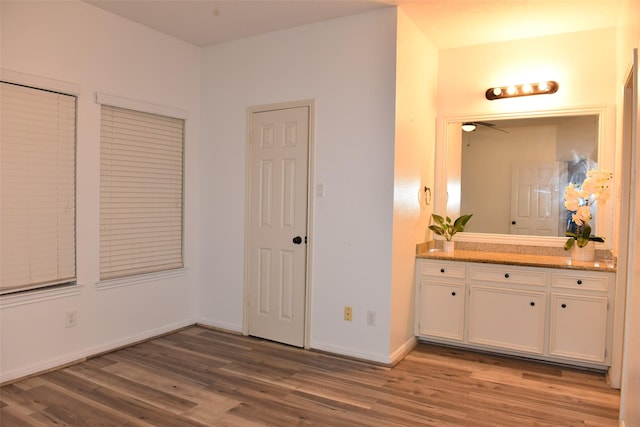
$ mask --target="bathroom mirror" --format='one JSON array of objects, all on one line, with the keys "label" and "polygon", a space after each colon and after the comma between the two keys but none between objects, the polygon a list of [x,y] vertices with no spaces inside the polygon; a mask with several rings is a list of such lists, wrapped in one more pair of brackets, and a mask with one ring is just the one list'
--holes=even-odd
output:
[{"label": "bathroom mirror", "polygon": [[[571,182],[581,183],[589,169],[596,168],[613,170],[610,161],[614,156],[605,147],[605,109],[589,109],[524,115],[459,117],[444,119],[440,123],[437,177],[441,178],[437,185],[435,213],[443,212],[452,217],[472,212],[473,218],[456,240],[508,242],[543,242],[552,245],[566,241],[565,233],[570,217],[564,206],[564,188]],[[600,217],[606,217],[605,212],[614,211],[598,205],[594,213],[594,234],[609,238],[612,232]]]}]

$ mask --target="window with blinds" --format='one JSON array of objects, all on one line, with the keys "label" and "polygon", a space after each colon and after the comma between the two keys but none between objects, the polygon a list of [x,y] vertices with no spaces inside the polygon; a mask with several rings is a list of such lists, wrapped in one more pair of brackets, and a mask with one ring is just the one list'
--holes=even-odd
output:
[{"label": "window with blinds", "polygon": [[0,293],[4,294],[66,283],[74,283],[76,278],[75,243],[75,154],[76,132],[76,97],[68,95],[0,81]]},{"label": "window with blinds", "polygon": [[100,247],[100,279],[105,280],[174,269],[183,267],[183,166],[184,120],[165,116],[126,109],[102,104],[101,109]]}]

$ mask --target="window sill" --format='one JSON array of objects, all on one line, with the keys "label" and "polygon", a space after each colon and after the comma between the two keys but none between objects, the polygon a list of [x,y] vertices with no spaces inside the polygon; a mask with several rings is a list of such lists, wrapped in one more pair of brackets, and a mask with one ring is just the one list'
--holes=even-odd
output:
[{"label": "window sill", "polygon": [[0,308],[3,309],[24,305],[37,303],[50,300],[62,298],[66,298],[79,295],[82,291],[83,285],[77,284],[72,284],[60,287],[45,289],[35,289],[31,291],[26,291],[21,293],[4,295],[0,297]]},{"label": "window sill", "polygon": [[152,282],[177,277],[187,276],[187,268],[181,268],[172,270],[125,277],[105,280],[96,282],[96,286],[97,290],[106,290],[114,288],[137,285],[143,283]]}]

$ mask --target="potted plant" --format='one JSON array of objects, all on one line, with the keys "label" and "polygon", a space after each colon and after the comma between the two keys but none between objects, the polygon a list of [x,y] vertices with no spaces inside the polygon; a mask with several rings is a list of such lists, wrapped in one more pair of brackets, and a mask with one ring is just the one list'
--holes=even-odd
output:
[{"label": "potted plant", "polygon": [[572,250],[572,259],[580,261],[593,261],[595,256],[595,248],[593,244],[589,245],[590,242],[604,242],[603,238],[591,234],[592,228],[588,222],[593,218],[592,210],[597,202],[606,203],[609,196],[609,182],[612,178],[612,173],[605,170],[598,171],[591,168],[582,184],[578,185],[571,183],[565,188],[564,204],[567,210],[572,212],[570,224],[565,234],[568,238],[564,246],[564,250]]},{"label": "potted plant", "polygon": [[430,224],[428,228],[436,234],[445,238],[445,252],[451,252],[453,249],[453,244],[452,239],[455,234],[459,232],[463,232],[466,225],[472,216],[473,214],[462,215],[454,221],[449,216],[444,217],[436,214],[432,214],[432,220],[434,224]]}]

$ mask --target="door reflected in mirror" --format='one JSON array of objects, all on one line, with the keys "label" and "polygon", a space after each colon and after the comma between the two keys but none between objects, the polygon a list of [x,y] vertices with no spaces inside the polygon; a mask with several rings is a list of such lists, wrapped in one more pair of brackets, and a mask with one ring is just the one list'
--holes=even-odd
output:
[{"label": "door reflected in mirror", "polygon": [[[562,116],[451,122],[447,124],[448,145],[447,152],[447,213],[454,216],[464,213],[472,213],[474,220],[469,223],[465,231],[479,233],[546,236],[564,236],[571,216],[564,206],[564,189],[570,182],[581,183],[589,169],[598,168],[598,150],[600,118],[598,114]],[[477,125],[473,131],[467,132],[462,130],[462,125],[471,122]]]}]

